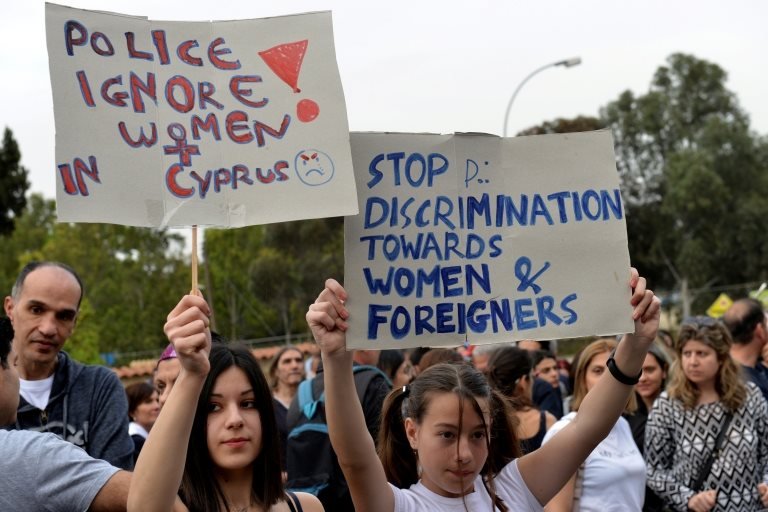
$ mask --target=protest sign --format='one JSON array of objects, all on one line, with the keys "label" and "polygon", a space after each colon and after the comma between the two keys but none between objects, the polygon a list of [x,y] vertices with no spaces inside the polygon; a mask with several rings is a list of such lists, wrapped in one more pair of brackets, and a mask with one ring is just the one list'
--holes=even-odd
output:
[{"label": "protest sign", "polygon": [[57,204],[59,221],[102,222],[139,226],[176,227],[195,225],[234,227],[291,220],[354,214],[357,210],[345,104],[335,57],[330,12],[323,12],[262,19],[216,22],[182,22],[160,21],[46,4],[46,31],[56,128]]},{"label": "protest sign", "polygon": [[360,215],[345,218],[345,280],[350,314],[347,346],[357,348],[398,348],[418,346],[454,346],[467,342],[475,344],[528,339],[546,339],[632,332],[629,279],[629,260],[624,212],[610,133],[602,132],[524,137],[507,139],[486,135],[351,134]]}]

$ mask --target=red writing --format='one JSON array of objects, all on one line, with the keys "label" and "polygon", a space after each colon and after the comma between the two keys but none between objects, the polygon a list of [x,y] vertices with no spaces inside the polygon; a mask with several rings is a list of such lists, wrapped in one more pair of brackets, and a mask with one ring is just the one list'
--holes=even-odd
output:
[{"label": "red writing", "polygon": [[289,165],[285,160],[279,160],[270,168],[255,167],[251,170],[243,164],[237,164],[229,168],[210,169],[201,174],[194,170],[189,171],[179,163],[171,165],[166,172],[166,186],[171,193],[180,198],[189,198],[197,194],[201,198],[205,198],[209,192],[219,193],[225,189],[237,190],[239,187],[288,181],[289,177],[284,171],[288,169]]}]

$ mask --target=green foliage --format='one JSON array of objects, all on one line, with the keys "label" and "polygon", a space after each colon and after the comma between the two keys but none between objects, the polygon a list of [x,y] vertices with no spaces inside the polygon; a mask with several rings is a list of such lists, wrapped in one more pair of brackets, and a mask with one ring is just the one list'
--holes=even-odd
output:
[{"label": "green foliage", "polygon": [[85,293],[93,307],[94,315],[98,320],[99,352],[123,352],[158,349],[165,344],[162,328],[166,316],[181,295],[188,290],[188,273],[181,255],[181,238],[165,231],[106,224],[81,224],[56,224],[53,234],[39,251],[42,259],[66,262],[78,271],[85,285]]},{"label": "green foliage", "polygon": [[657,282],[672,289],[684,279],[693,287],[711,283],[735,283],[765,279],[768,271],[768,245],[764,236],[768,211],[768,170],[765,142],[750,133],[747,115],[741,110],[735,97],[725,86],[726,74],[718,65],[688,55],[674,54],[668,58],[668,65],[657,69],[648,94],[636,97],[628,91],[602,109],[603,121],[613,129],[626,204],[631,254],[635,263]]},{"label": "green foliage", "polygon": [[268,307],[250,294],[252,277],[250,273],[251,261],[256,258],[261,248],[263,235],[263,226],[253,226],[237,229],[206,229],[204,240],[204,292],[213,309],[213,328],[229,339],[247,339],[275,335],[275,313]]},{"label": "green foliage", "polygon": [[18,273],[26,262],[39,258],[39,250],[52,234],[55,221],[55,200],[46,200],[40,195],[34,194],[29,197],[26,208],[20,217],[16,219],[16,229],[9,235],[3,238],[0,247],[0,295],[9,293]]},{"label": "green foliage", "polygon": [[26,204],[25,194],[29,186],[26,169],[20,165],[21,153],[10,129],[6,127],[4,133],[2,144],[0,148],[0,235],[7,235],[14,231],[14,219],[21,214]]},{"label": "green foliage", "polygon": [[517,134],[518,136],[562,133],[569,133],[589,131],[604,129],[605,125],[604,121],[595,117],[583,116],[579,116],[572,119],[559,118],[552,121],[546,121],[540,125],[531,127]]},{"label": "green foliage", "polygon": [[211,281],[206,292],[213,303],[217,329],[230,339],[282,335],[287,337],[292,333],[306,331],[305,317],[307,304],[313,302],[326,277],[341,277],[343,270],[343,218],[332,218],[297,221],[231,230],[205,230],[205,266]]},{"label": "green foliage", "polygon": [[80,362],[88,364],[103,364],[100,355],[99,349],[101,337],[99,330],[100,322],[96,319],[93,308],[89,299],[84,296],[78,315],[78,319],[76,328],[73,334],[65,344],[64,349],[74,359]]},{"label": "green foliage", "polygon": [[[613,133],[624,200],[632,261],[650,281],[653,288],[680,289],[683,283],[692,288],[768,280],[768,200],[768,140],[750,132],[748,116],[742,111],[735,96],[725,85],[727,74],[718,65],[683,54],[674,54],[655,73],[648,92],[637,97],[629,90],[601,109],[599,121],[593,118],[559,119],[527,130],[522,134],[561,133],[602,127],[609,127]],[[693,309],[703,311],[718,293],[701,294]]]}]

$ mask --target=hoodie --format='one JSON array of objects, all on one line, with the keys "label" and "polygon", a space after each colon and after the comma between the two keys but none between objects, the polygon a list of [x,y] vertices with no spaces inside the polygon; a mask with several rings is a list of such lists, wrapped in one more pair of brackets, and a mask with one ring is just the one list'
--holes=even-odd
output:
[{"label": "hoodie", "polygon": [[62,351],[58,356],[50,397],[45,410],[40,410],[21,397],[15,425],[9,425],[2,428],[54,433],[61,438],[85,450],[91,457],[104,460],[117,467],[127,470],[133,470],[133,442],[128,433],[128,404],[124,388],[115,373],[106,367],[78,363]]}]

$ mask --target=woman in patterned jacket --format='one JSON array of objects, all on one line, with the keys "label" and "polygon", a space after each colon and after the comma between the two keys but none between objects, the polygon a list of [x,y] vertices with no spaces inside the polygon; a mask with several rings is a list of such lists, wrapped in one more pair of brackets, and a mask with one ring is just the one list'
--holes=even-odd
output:
[{"label": "woman in patterned jacket", "polygon": [[[768,487],[764,482],[768,466],[768,406],[757,388],[743,379],[738,366],[729,355],[731,340],[729,332],[719,321],[706,317],[696,317],[683,322],[676,346],[677,358],[670,371],[671,381],[666,392],[662,393],[651,410],[646,427],[645,448],[648,476],[648,486],[664,499],[672,510],[704,512],[756,511],[768,506]],[[718,435],[723,430],[720,449],[715,451]],[[709,471],[707,460],[715,452]],[[696,489],[697,480],[702,482]]]}]

